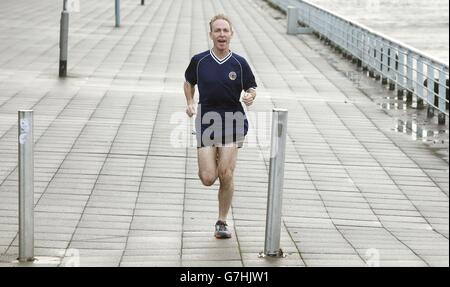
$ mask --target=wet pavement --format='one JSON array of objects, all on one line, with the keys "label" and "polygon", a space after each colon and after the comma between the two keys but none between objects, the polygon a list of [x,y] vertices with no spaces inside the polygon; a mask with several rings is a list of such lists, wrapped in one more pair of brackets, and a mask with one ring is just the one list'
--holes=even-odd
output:
[{"label": "wet pavement", "polygon": [[427,115],[427,109],[426,105],[420,108],[417,103],[417,97],[413,97],[411,102],[407,101],[406,93],[402,96],[398,96],[397,90],[390,90],[388,85],[382,85],[380,80],[370,77],[368,72],[357,66],[327,45],[322,42],[321,45],[317,44],[312,44],[313,49],[326,59],[328,63],[353,83],[354,87],[364,94],[377,105],[378,109],[383,111],[392,118],[391,130],[407,135],[412,140],[422,141],[426,145],[445,161],[449,164],[449,125],[448,120],[443,124],[438,124],[438,117],[436,111],[434,117],[430,118]]},{"label": "wet pavement", "polygon": [[[0,266],[12,266],[18,252],[17,229],[17,109],[33,109],[35,114],[35,254],[39,259],[33,266],[378,266],[448,266],[449,232],[448,124],[439,127],[433,120],[427,120],[414,108],[401,108],[401,102],[393,98],[394,93],[364,75],[352,64],[311,35],[287,36],[285,16],[271,9],[263,0],[182,0],[154,0],[141,7],[139,1],[122,1],[122,27],[114,28],[114,2],[105,0],[82,2],[81,13],[71,14],[69,48],[68,79],[58,80],[58,51],[60,7],[50,0],[41,1],[39,7],[28,1],[0,1]],[[253,141],[240,150],[235,176],[235,195],[229,221],[234,237],[229,240],[216,240],[212,235],[217,213],[217,184],[204,188],[197,177],[196,147],[173,145],[174,130],[185,142],[192,137],[190,124],[184,115],[183,74],[191,56],[210,47],[207,35],[209,17],[222,11],[231,17],[236,31],[232,44],[233,51],[247,58],[259,83],[257,100],[250,110]],[[288,257],[280,259],[260,258],[258,254],[263,251],[269,162],[270,120],[267,116],[274,107],[289,109],[281,246]]]}]

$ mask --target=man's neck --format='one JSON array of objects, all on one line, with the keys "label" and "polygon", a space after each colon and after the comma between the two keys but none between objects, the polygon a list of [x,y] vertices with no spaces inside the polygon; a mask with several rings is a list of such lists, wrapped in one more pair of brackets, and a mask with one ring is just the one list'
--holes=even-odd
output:
[{"label": "man's neck", "polygon": [[225,58],[230,52],[230,50],[229,49],[223,50],[219,50],[214,47],[213,50],[215,56],[221,60]]}]

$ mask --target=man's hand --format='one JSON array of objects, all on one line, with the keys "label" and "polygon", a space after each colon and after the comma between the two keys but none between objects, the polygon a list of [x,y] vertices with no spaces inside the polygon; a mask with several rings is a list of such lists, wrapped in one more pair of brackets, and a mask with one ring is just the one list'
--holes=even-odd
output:
[{"label": "man's hand", "polygon": [[195,104],[188,104],[186,110],[187,115],[190,117],[191,117],[196,114],[197,110],[196,112],[196,108]]},{"label": "man's hand", "polygon": [[248,106],[252,105],[254,100],[256,96],[256,93],[253,91],[249,91],[251,92],[246,92],[243,97],[243,99],[242,99],[244,103],[245,103],[247,107]]}]

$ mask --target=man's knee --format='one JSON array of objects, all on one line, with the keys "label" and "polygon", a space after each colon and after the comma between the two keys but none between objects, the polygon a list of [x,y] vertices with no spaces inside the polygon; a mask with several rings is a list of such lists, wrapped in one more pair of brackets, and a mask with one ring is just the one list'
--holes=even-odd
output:
[{"label": "man's knee", "polygon": [[202,171],[204,172],[199,172],[199,177],[204,186],[212,186],[215,182],[217,178],[216,174],[213,173],[208,171]]},{"label": "man's knee", "polygon": [[224,169],[219,169],[218,174],[219,178],[222,183],[227,183],[232,182],[233,178],[233,173],[234,173],[233,169],[229,168],[222,168]]}]

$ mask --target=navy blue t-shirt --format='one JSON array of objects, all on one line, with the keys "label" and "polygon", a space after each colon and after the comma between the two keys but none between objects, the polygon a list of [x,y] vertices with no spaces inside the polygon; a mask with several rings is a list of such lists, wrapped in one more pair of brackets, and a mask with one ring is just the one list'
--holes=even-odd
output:
[{"label": "navy blue t-shirt", "polygon": [[[198,85],[200,113],[201,119],[207,113],[213,111],[219,113],[224,121],[226,112],[241,112],[245,118],[244,126],[241,128],[234,127],[234,131],[229,131],[223,130],[222,137],[229,133],[234,134],[234,139],[240,135],[246,136],[248,129],[248,124],[240,98],[241,92],[257,86],[255,78],[247,61],[242,57],[232,52],[229,53],[225,58],[221,60],[216,57],[212,49],[193,56],[185,73],[185,80],[193,86]],[[201,134],[211,125],[202,123],[201,130]],[[222,142],[227,142],[224,138]],[[225,121],[222,126],[225,127]]]},{"label": "navy blue t-shirt", "polygon": [[215,56],[212,50],[208,50],[194,56],[191,61],[185,73],[185,79],[192,85],[198,85],[199,95],[199,103],[203,108],[222,109],[231,109],[242,106],[239,100],[242,90],[246,91],[251,88],[256,88],[257,86],[254,76],[248,63],[243,57],[231,52],[224,59],[220,60]]}]

